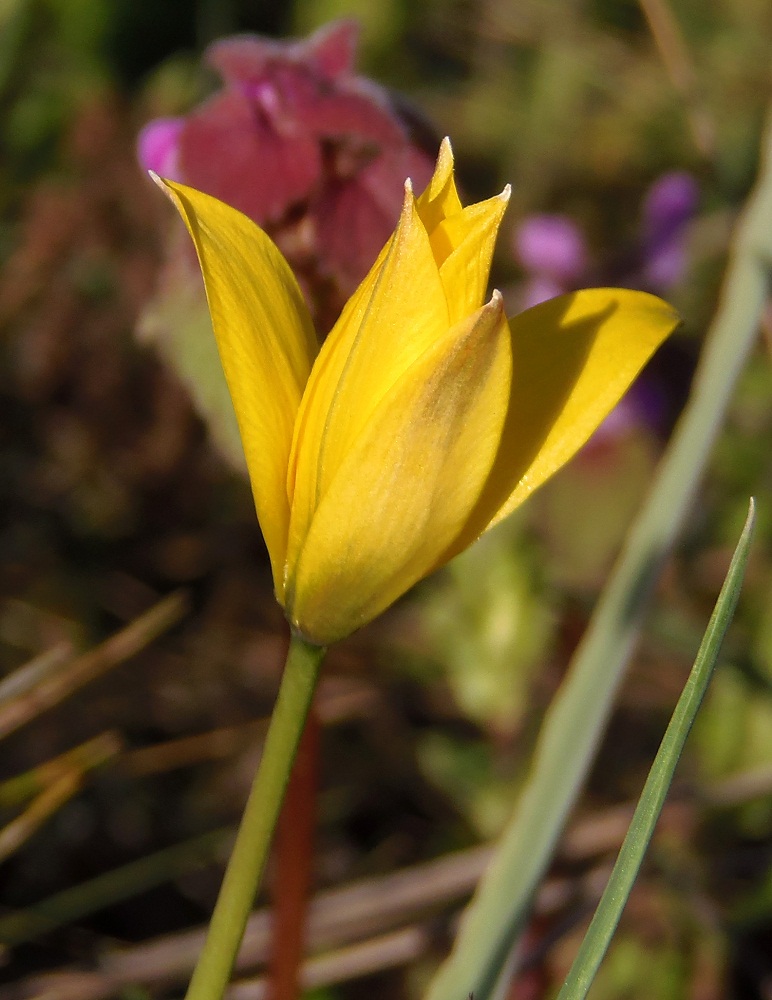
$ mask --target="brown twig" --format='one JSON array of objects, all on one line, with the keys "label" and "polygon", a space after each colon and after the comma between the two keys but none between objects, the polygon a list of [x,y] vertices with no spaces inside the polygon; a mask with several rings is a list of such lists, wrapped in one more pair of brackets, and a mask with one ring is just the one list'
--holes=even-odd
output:
[{"label": "brown twig", "polygon": [[73,657],[73,646],[68,642],[61,642],[36,656],[4,678],[0,682],[0,707],[23,696],[40,684],[45,678],[59,671],[66,662]]},{"label": "brown twig", "polygon": [[[485,844],[383,876],[361,880],[316,895],[309,906],[307,949],[312,952],[343,950],[340,969],[354,968],[359,952],[354,951],[350,967],[345,956],[357,941],[379,947],[378,940],[409,922],[415,923],[469,897],[494,851]],[[130,983],[153,989],[186,981],[204,941],[205,929],[198,928],[122,949],[106,950],[98,959],[98,967],[89,973],[65,969],[29,978],[13,986],[0,987],[0,1000],[104,1000],[117,995]],[[574,863],[601,858],[619,848],[634,806],[625,803],[582,820],[569,831],[561,846],[560,856]],[[609,871],[601,864],[580,881],[549,879],[538,893],[534,913],[550,916],[560,911],[567,903],[599,898]],[[770,776],[766,770],[731,777],[697,792],[697,798],[719,807],[738,804],[769,792]],[[260,909],[250,918],[237,966],[242,975],[268,962],[271,938],[271,913]],[[682,799],[670,802],[663,812],[662,821],[680,825],[693,804]],[[125,885],[120,870],[93,881],[116,877]],[[170,867],[164,863],[165,871],[164,879],[169,877]]]},{"label": "brown twig", "polygon": [[[495,850],[484,844],[380,877],[363,879],[318,894],[311,902],[308,915],[307,952],[332,952],[330,969],[339,961],[339,974],[345,978],[363,955],[376,953],[395,931],[412,922],[420,929],[420,921],[469,897]],[[88,972],[65,970],[34,976],[14,986],[0,988],[0,1000],[107,1000],[132,983],[152,989],[180,983],[188,977],[204,941],[205,929],[194,929],[130,947],[105,952],[98,958],[98,968]],[[582,820],[570,830],[561,847],[561,856],[573,863],[597,860],[619,848],[634,806],[623,804]],[[549,879],[536,895],[535,914],[551,916],[572,903],[579,905],[599,898],[609,874],[603,861],[582,879]],[[245,974],[268,962],[271,943],[271,914],[267,909],[256,911],[250,918],[236,969]],[[737,803],[742,792],[747,800],[768,791],[768,774],[756,780],[745,780],[748,776],[727,779],[699,793],[699,797],[718,804]],[[680,824],[692,803],[675,800],[663,812],[663,821]],[[318,970],[325,967],[321,960],[312,959],[310,968]],[[229,994],[229,1000],[233,1000],[254,994]],[[250,981],[249,989],[261,990],[265,987]],[[306,986],[309,972],[304,971],[301,982]],[[386,946],[383,951],[384,962],[390,953]]]},{"label": "brown twig", "polygon": [[[431,941],[431,936],[426,928],[420,925],[414,925],[312,958],[303,963],[300,973],[300,985],[304,991],[339,983],[391,968],[400,967],[414,960],[424,953]],[[263,1000],[270,995],[268,977],[261,976],[236,983],[226,992],[226,1000]]]},{"label": "brown twig", "polygon": [[195,765],[208,761],[227,759],[246,747],[260,744],[264,738],[268,723],[266,718],[236,726],[223,727],[198,734],[155,744],[128,752],[121,757],[120,766],[122,772],[134,778],[145,777]]},{"label": "brown twig", "polygon": [[75,794],[82,787],[84,775],[83,771],[74,768],[64,772],[36,797],[28,807],[17,817],[0,830],[0,861],[4,860],[16,851],[61,805]]},{"label": "brown twig", "polygon": [[[429,916],[448,903],[458,902],[469,896],[493,850],[478,847],[382,877],[363,880],[316,896],[309,910],[308,949],[327,953],[303,962],[301,981],[305,988],[310,981],[327,984],[407,962],[426,949],[431,937],[417,920]],[[121,994],[128,984],[163,989],[186,979],[202,945],[205,930],[195,930],[102,955],[99,969],[87,972],[68,969],[34,976],[14,986],[0,988],[0,1000],[103,1000]],[[535,906],[538,913],[555,914],[578,897],[598,898],[608,873],[605,869],[601,877],[593,870],[586,879],[552,879],[540,890]],[[242,973],[254,970],[267,961],[270,947],[271,914],[263,909],[251,917],[237,967]],[[264,986],[251,981],[234,987],[263,990]],[[404,927],[411,920],[416,926]]]},{"label": "brown twig", "polygon": [[168,596],[97,647],[68,662],[55,662],[55,668],[45,670],[13,697],[0,706],[0,738],[7,735],[64,699],[76,690],[118,664],[130,658],[145,647],[158,636],[181,620],[188,608],[185,592],[178,591]]},{"label": "brown twig", "polygon": [[0,861],[4,860],[17,850],[65,802],[80,790],[88,772],[104,764],[119,752],[121,744],[117,734],[107,732],[92,739],[22,774],[0,783],[0,807],[12,807],[33,799],[30,806],[0,831]]},{"label": "brown twig", "polygon": [[64,774],[74,771],[85,773],[106,763],[113,758],[121,749],[121,739],[115,732],[106,732],[71,749],[52,759],[48,760],[21,774],[0,782],[0,807],[10,807],[19,805],[48,788]]},{"label": "brown twig", "polygon": [[[269,724],[266,718],[233,726],[222,727],[195,735],[167,741],[127,752],[121,757],[120,766],[122,771],[134,778],[162,773],[208,761],[226,759],[246,748],[261,743]],[[316,714],[324,725],[334,724],[344,720],[365,717],[374,711],[379,702],[379,694],[372,684],[353,679],[330,676],[321,678],[314,702]]]},{"label": "brown twig", "polygon": [[211,864],[232,838],[234,832],[228,828],[213,831],[150,854],[74,887],[63,891],[27,909],[3,914],[0,918],[0,945],[7,947],[35,939],[59,927],[123,900],[135,897],[140,893],[188,872]]},{"label": "brown twig", "polygon": [[[377,878],[365,879],[319,894],[311,901],[306,945],[312,952],[343,947],[369,936],[379,935],[464,898],[471,892],[491,854],[491,847],[478,847]],[[97,969],[87,973],[66,970],[32,977],[14,987],[0,987],[0,1000],[15,1000],[44,997],[49,1000],[105,1000],[129,984],[141,984],[150,988],[182,982],[187,979],[203,944],[205,929],[201,928],[168,936],[135,946],[107,951],[99,957]],[[271,917],[269,910],[259,910],[250,917],[236,968],[243,973],[253,970],[266,962],[270,953]]]}]

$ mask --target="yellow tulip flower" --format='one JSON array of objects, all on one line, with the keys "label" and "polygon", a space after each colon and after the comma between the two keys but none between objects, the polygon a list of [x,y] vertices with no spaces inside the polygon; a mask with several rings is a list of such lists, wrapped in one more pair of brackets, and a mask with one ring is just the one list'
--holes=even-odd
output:
[{"label": "yellow tulip flower", "polygon": [[453,557],[510,512],[576,452],[622,396],[645,362],[679,321],[671,307],[647,293],[601,288],[562,296],[507,320],[499,293],[484,302],[493,248],[509,192],[463,208],[455,187],[450,143],[444,140],[430,186],[416,199],[408,181],[397,229],[320,348],[297,281],[280,252],[258,226],[220,201],[178,183],[162,182],[182,216],[196,245],[222,362],[238,419],[258,516],[271,560],[276,595],[294,629],[308,642],[326,646],[370,621],[418,581]]}]

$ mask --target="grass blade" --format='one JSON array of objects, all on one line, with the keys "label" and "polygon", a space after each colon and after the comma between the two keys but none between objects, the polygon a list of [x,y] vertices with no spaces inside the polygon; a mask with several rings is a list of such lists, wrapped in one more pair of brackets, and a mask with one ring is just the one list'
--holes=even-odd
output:
[{"label": "grass blade", "polygon": [[748,558],[755,517],[755,503],[751,500],[747,519],[693,667],[669,724],[646,782],[610,878],[567,978],[558,996],[558,1000],[577,1000],[586,996],[609,945],[637,876],[660,814],[678,762],[716,664],[723,639],[735,611]]}]

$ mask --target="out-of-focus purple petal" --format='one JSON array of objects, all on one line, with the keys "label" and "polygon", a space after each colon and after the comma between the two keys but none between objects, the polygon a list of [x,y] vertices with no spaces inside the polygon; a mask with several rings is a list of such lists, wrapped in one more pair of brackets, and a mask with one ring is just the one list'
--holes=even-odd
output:
[{"label": "out-of-focus purple petal", "polygon": [[687,263],[687,252],[685,242],[681,235],[677,234],[674,238],[658,247],[646,258],[642,271],[642,276],[645,287],[660,293],[665,292],[680,283],[686,271]]},{"label": "out-of-focus purple petal", "polygon": [[566,285],[551,276],[544,274],[534,274],[525,282],[520,291],[519,306],[521,310],[529,308],[565,293],[568,289]]},{"label": "out-of-focus purple petal", "polygon": [[662,175],[649,189],[643,203],[642,216],[640,283],[648,289],[662,293],[666,292],[682,280],[687,266],[687,256],[685,240],[685,228],[697,210],[699,198],[699,188],[694,177],[686,171],[674,171]]},{"label": "out-of-focus purple petal", "polygon": [[276,41],[257,35],[246,34],[233,36],[216,41],[207,48],[204,55],[205,62],[218,73],[226,83],[249,84],[274,71],[277,65],[304,67],[313,75],[332,80],[353,73],[359,30],[357,22],[350,19],[342,19],[321,27],[307,39],[293,42]]},{"label": "out-of-focus purple petal", "polygon": [[634,399],[627,393],[599,426],[592,437],[590,443],[590,447],[604,445],[622,438],[634,428],[641,423],[641,415]]},{"label": "out-of-focus purple petal", "polygon": [[[348,177],[391,149],[410,149],[405,129],[391,106],[385,90],[353,73],[357,27],[354,21],[338,21],[300,42],[280,43],[253,36],[238,36],[218,41],[208,48],[205,59],[222,75],[227,88],[191,115],[181,143],[181,162],[191,182],[237,206],[259,222],[278,221],[291,206],[311,198],[330,184],[330,199],[338,200],[338,163],[343,159],[353,166]],[[382,178],[401,205],[404,174]]]},{"label": "out-of-focus purple petal", "polygon": [[179,167],[179,138],[185,123],[183,118],[176,117],[172,118],[160,118],[151,121],[142,128],[137,139],[137,156],[145,170],[152,170],[161,176],[177,181],[183,181]]},{"label": "out-of-focus purple petal", "polygon": [[317,69],[321,74],[333,79],[354,72],[356,51],[359,38],[359,24],[355,20],[346,18],[332,22],[320,28],[299,46],[306,61]]},{"label": "out-of-focus purple petal", "polygon": [[589,447],[602,446],[622,438],[638,427],[645,427],[655,434],[661,430],[665,420],[666,403],[664,390],[657,382],[644,376],[635,383],[597,429],[590,442]]},{"label": "out-of-focus purple petal", "polygon": [[215,70],[226,84],[238,85],[252,82],[269,72],[271,63],[281,59],[289,46],[284,43],[254,35],[243,34],[220,39],[208,46],[204,53],[204,62]]},{"label": "out-of-focus purple petal", "polygon": [[320,87],[309,77],[286,74],[282,80],[284,93],[297,123],[320,138],[346,138],[350,136],[386,145],[403,144],[406,140],[405,131],[390,105],[385,90],[367,81],[350,80],[333,92]]},{"label": "out-of-focus purple petal", "polygon": [[518,261],[527,271],[551,277],[557,282],[570,286],[576,282],[587,267],[587,250],[584,238],[576,224],[566,216],[542,214],[526,217],[515,232],[514,250]]},{"label": "out-of-focus purple petal", "polygon": [[307,198],[319,179],[321,170],[321,156],[318,143],[305,133],[279,134],[265,116],[256,113],[254,105],[239,90],[227,89],[215,95],[190,115],[180,137],[179,162],[188,183],[234,206],[261,224],[279,219],[292,204]]},{"label": "out-of-focus purple petal", "polygon": [[415,190],[421,190],[432,175],[436,144],[426,156],[415,137],[415,114],[408,123],[385,89],[354,72],[358,28],[355,21],[343,20],[327,25],[305,40],[286,42],[245,35],[222,39],[209,46],[204,57],[223,79],[223,88],[177,123],[175,177],[236,207],[259,224],[267,226],[309,288],[319,296],[320,315],[332,314],[362,279],[395,226],[402,203],[404,178],[411,175]]},{"label": "out-of-focus purple petal", "polygon": [[394,149],[388,149],[365,165],[346,170],[346,164],[339,159],[334,172],[337,178],[326,185],[314,207],[319,255],[325,271],[334,278],[347,296],[354,290],[366,271],[365,262],[372,263],[393,230],[399,217],[403,199],[403,187],[394,183],[396,177],[411,177],[415,191],[421,191],[432,176],[433,162],[416,148],[403,145]]},{"label": "out-of-focus purple petal", "polygon": [[695,214],[699,200],[699,187],[694,177],[686,171],[674,171],[662,175],[650,187],[645,197],[642,210],[643,239],[647,245],[657,244],[668,239],[685,225]]},{"label": "out-of-focus purple petal", "polygon": [[287,134],[302,131],[319,138],[348,140],[352,138],[386,144],[404,143],[405,131],[390,104],[386,92],[376,85],[353,77],[347,78],[332,88],[310,72],[308,67],[286,62],[275,61],[265,74],[241,80],[238,85],[241,93],[265,115],[277,131]]}]

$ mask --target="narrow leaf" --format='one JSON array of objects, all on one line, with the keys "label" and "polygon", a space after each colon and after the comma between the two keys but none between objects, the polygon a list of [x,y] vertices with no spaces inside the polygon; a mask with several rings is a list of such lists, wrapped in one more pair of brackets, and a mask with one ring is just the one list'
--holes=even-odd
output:
[{"label": "narrow leaf", "polygon": [[747,519],[693,667],[667,729],[641,795],[628,831],[609,880],[569,974],[558,996],[558,1000],[577,1000],[586,996],[609,945],[637,876],[660,814],[678,762],[717,661],[723,639],[735,611],[748,558],[755,517],[755,502],[751,499]]}]

